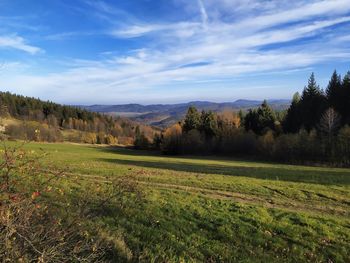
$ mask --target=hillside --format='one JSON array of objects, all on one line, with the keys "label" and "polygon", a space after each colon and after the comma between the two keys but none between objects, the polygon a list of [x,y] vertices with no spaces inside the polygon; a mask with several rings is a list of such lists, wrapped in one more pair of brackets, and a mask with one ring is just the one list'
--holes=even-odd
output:
[{"label": "hillside", "polygon": [[0,138],[3,136],[15,139],[56,142],[63,141],[68,141],[81,143],[100,144],[118,144],[129,145],[133,143],[137,126],[139,131],[145,135],[148,139],[152,139],[155,131],[150,127],[137,123],[126,118],[111,116],[104,114],[86,110],[78,107],[63,105],[56,103],[9,93],[10,92],[0,92]]},{"label": "hillside", "polygon": [[[218,112],[226,110],[232,110],[234,111],[245,110],[258,107],[263,102],[256,100],[245,100],[241,99],[233,102],[218,103],[206,101],[194,101],[186,103],[174,104],[161,104],[147,105],[135,104],[113,105],[97,105],[85,106],[79,105],[78,107],[94,112],[107,113],[113,116],[122,116],[127,117],[145,124],[162,127],[166,127],[182,119],[185,115],[187,110],[190,106],[194,106],[200,110],[211,110],[215,112]],[[268,100],[269,105],[276,110],[284,110],[288,108],[290,104],[290,100],[282,100]]]}]

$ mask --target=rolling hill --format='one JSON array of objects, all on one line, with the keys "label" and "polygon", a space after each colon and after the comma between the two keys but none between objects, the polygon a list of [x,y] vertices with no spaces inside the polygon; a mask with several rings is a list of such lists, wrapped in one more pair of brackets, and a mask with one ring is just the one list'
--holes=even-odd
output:
[{"label": "rolling hill", "polygon": [[[219,112],[225,110],[235,110],[235,111],[258,107],[263,102],[256,100],[247,100],[242,99],[232,102],[217,103],[206,101],[194,101],[186,103],[172,104],[158,104],[148,105],[134,104],[112,105],[99,105],[83,106],[81,105],[77,106],[93,112],[105,113],[116,116],[121,116],[130,118],[145,124],[157,126],[161,127],[165,127],[174,123],[183,118],[189,106],[194,106],[200,110],[211,110],[215,112]],[[278,99],[274,100],[268,100],[268,102],[273,109],[278,110],[283,110],[289,107],[290,101],[291,100]]]}]

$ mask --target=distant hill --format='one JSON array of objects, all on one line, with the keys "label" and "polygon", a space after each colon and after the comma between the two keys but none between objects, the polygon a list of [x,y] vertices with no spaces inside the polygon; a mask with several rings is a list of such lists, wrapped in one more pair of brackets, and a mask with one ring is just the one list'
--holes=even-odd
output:
[{"label": "distant hill", "polygon": [[[256,100],[247,100],[241,99],[233,102],[218,103],[206,101],[194,101],[186,103],[174,104],[158,104],[148,105],[134,104],[112,105],[105,105],[77,106],[89,111],[109,114],[115,116],[127,117],[146,124],[162,127],[165,127],[174,123],[182,119],[186,113],[189,106],[194,106],[200,110],[211,110],[215,112],[218,112],[226,110],[233,110],[235,111],[258,107],[263,102]],[[288,108],[291,100],[277,99],[275,100],[268,100],[269,105],[276,110],[283,110]]]},{"label": "distant hill", "polygon": [[138,130],[151,140],[157,130],[153,128],[125,118],[114,118],[106,114],[102,114],[104,111],[95,112],[81,107],[63,105],[48,101],[43,101],[39,99],[28,97],[0,91],[0,140],[6,138],[28,140],[56,142],[59,141],[67,141],[81,143],[116,144],[129,145],[133,144],[134,139]]}]

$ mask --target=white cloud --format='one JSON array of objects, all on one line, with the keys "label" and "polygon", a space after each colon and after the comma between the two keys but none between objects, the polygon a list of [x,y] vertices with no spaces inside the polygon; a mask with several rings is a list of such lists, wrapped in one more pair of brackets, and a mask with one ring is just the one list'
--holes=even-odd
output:
[{"label": "white cloud", "polygon": [[[47,98],[59,101],[78,100],[91,102],[91,98],[98,102],[115,100],[117,102],[121,97],[125,100],[140,99],[153,96],[160,98],[172,95],[180,97],[170,90],[172,86],[180,84],[194,95],[201,92],[191,90],[192,83],[214,83],[218,86],[229,78],[233,79],[244,75],[273,72],[293,72],[302,68],[311,67],[320,62],[339,60],[350,60],[350,47],[337,44],[346,42],[349,36],[339,36],[336,31],[329,33],[332,37],[327,37],[331,27],[350,21],[348,0],[318,1],[300,0],[296,1],[276,0],[267,1],[249,0],[198,0],[198,5],[193,5],[193,1],[175,0],[187,5],[187,9],[193,17],[187,20],[163,23],[140,21],[132,17],[112,30],[107,33],[115,38],[136,38],[148,35],[147,41],[141,48],[122,55],[116,55],[112,52],[105,52],[102,60],[80,60],[64,61],[72,67],[63,73],[38,76],[29,73],[14,77],[8,76],[2,80],[3,85],[14,88],[16,92],[24,93],[23,86],[28,90],[29,95],[39,96],[44,93]],[[101,2],[88,2],[106,14],[117,16],[120,12]],[[40,49],[26,45],[23,39],[17,37],[17,44],[22,43],[27,52],[36,54]],[[302,43],[298,41],[311,37],[316,38]],[[53,36],[57,38],[71,36],[66,34]],[[224,83],[221,88],[228,88],[228,84]],[[268,48],[273,44],[278,48]],[[192,67],[182,65],[197,65]]]},{"label": "white cloud", "polygon": [[38,47],[27,44],[26,44],[25,40],[22,37],[14,35],[9,35],[11,36],[0,36],[0,48],[8,48],[20,50],[34,55],[35,54],[40,53],[38,52],[43,51]]},{"label": "white cloud", "polygon": [[58,41],[75,38],[87,36],[95,36],[102,33],[95,31],[81,31],[83,32],[76,31],[73,31],[69,32],[65,32],[48,35],[45,38],[45,40]]},{"label": "white cloud", "polygon": [[205,7],[202,1],[203,0],[198,0],[198,2],[199,6],[202,19],[203,26],[206,27],[207,25],[208,19],[208,15]]},{"label": "white cloud", "polygon": [[193,34],[201,28],[201,24],[198,22],[178,22],[180,23],[166,24],[137,24],[129,26],[119,29],[113,30],[109,32],[110,35],[119,38],[133,38],[155,33],[170,37],[174,37],[185,38],[193,36]]},{"label": "white cloud", "polygon": [[[240,27],[252,26],[260,28],[265,28],[292,22],[301,21],[312,18],[320,16],[326,17],[328,16],[345,14],[350,11],[350,6],[348,0],[325,0],[323,1],[313,2],[302,5],[295,8],[284,10],[280,12],[272,14],[259,16],[253,19],[246,20],[241,23]],[[295,1],[296,3],[299,1]]]},{"label": "white cloud", "polygon": [[153,32],[163,30],[167,28],[166,26],[156,25],[134,25],[127,28],[120,30],[115,30],[111,32],[111,35],[118,37],[125,38],[130,38],[137,37]]}]

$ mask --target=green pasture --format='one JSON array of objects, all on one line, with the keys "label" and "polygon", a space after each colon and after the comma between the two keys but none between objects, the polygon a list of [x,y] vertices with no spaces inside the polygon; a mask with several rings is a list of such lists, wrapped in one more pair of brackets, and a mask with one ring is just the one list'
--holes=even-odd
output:
[{"label": "green pasture", "polygon": [[[80,191],[84,191],[85,182],[100,184],[107,183],[117,177],[128,176],[136,180],[145,193],[143,204],[132,206],[122,212],[112,207],[92,223],[102,228],[113,238],[119,239],[130,261],[155,262],[350,262],[350,169],[290,165],[248,161],[215,157],[169,157],[154,153],[115,147],[79,145],[65,143],[59,144],[31,143],[24,146],[27,150],[38,152],[43,151],[49,153],[43,162],[66,170],[65,185],[70,186],[70,178],[80,178]],[[80,198],[78,193],[74,198]]]}]

